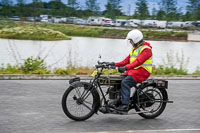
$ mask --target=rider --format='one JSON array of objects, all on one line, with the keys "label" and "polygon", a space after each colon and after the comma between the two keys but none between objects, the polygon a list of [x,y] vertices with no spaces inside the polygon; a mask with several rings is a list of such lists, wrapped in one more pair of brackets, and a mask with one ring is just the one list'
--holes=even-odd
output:
[{"label": "rider", "polygon": [[140,83],[144,81],[149,77],[151,72],[152,72],[152,48],[149,43],[144,41],[142,32],[138,30],[133,30],[128,33],[126,38],[129,43],[133,46],[132,50],[131,50],[129,55],[122,61],[117,63],[112,62],[111,64],[116,67],[118,67],[118,71],[127,75],[122,81],[121,84],[122,91],[121,89],[122,99],[122,105],[121,105],[115,109],[125,112],[128,112],[128,107],[130,96],[130,89],[136,85],[138,83]]}]

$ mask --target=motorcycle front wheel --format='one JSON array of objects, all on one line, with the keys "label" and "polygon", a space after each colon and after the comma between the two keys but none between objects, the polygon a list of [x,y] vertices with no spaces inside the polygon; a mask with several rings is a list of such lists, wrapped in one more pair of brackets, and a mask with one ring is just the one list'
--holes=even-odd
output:
[{"label": "motorcycle front wheel", "polygon": [[77,121],[81,121],[85,120],[89,118],[95,113],[94,108],[95,107],[94,92],[93,94],[90,88],[89,90],[89,87],[84,85],[80,87],[78,86],[75,87],[71,86],[66,90],[62,98],[62,107],[65,114],[71,119]]},{"label": "motorcycle front wheel", "polygon": [[139,96],[139,100],[136,104],[135,109],[137,112],[142,112],[138,114],[140,115],[140,116],[147,119],[152,119],[158,117],[164,110],[166,106],[166,102],[168,99],[168,95],[166,90],[165,89],[161,89],[150,87],[146,87],[140,92]]}]

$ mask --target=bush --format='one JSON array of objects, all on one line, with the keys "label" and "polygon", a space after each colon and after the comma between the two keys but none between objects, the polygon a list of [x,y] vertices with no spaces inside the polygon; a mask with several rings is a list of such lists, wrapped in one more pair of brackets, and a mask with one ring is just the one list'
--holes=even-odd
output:
[{"label": "bush", "polygon": [[164,67],[163,65],[159,65],[159,67],[158,68],[154,67],[153,68],[152,74],[155,75],[187,75],[187,73],[188,75],[187,70],[183,69],[180,69],[172,67],[168,68],[170,67]]},{"label": "bush", "polygon": [[34,59],[32,58],[34,57],[31,57],[27,58],[24,62],[24,63],[22,67],[23,72],[26,74],[48,74],[51,72],[47,70],[46,65],[44,62],[44,60],[39,57],[38,57]]},{"label": "bush", "polygon": [[66,67],[66,69],[59,69],[61,68],[57,69],[54,69],[54,74],[69,75],[83,75],[81,74],[86,75],[91,74],[92,71],[93,70],[87,67],[82,67],[76,68],[70,65],[71,66]]},{"label": "bush", "polygon": [[195,72],[191,73],[194,75],[200,75],[200,66],[197,66]]},{"label": "bush", "polygon": [[7,65],[5,68],[3,64],[0,68],[0,74],[19,74],[23,73],[23,71],[20,66],[17,65],[13,66],[9,65],[11,64],[7,64]]}]

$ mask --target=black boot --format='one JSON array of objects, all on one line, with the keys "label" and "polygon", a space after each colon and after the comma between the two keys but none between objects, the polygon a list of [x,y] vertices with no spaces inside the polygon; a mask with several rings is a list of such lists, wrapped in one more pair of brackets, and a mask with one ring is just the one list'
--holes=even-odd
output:
[{"label": "black boot", "polygon": [[105,114],[105,113],[109,113],[109,108],[107,106],[103,106],[99,108],[99,111]]},{"label": "black boot", "polygon": [[119,107],[114,108],[119,111],[124,113],[128,113],[128,109],[129,109],[128,105],[119,105]]}]

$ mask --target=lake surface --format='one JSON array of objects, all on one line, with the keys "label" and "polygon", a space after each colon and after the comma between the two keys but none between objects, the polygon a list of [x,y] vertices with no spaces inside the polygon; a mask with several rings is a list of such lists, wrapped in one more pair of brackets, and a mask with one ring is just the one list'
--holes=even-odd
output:
[{"label": "lake surface", "polygon": [[[9,63],[12,65],[23,63],[25,59],[31,56],[35,57],[39,56],[44,59],[49,69],[58,68],[65,68],[69,64],[76,66],[84,66],[93,67],[96,63],[98,59],[99,55],[101,55],[101,61],[112,61],[117,62],[122,60],[127,57],[131,49],[131,47],[125,40],[121,39],[110,39],[100,38],[78,37],[72,37],[72,40],[60,41],[40,41],[20,40],[16,40],[0,39],[0,63],[5,65]],[[200,42],[182,42],[160,41],[146,41],[150,43],[153,48],[153,64],[157,66],[160,64],[166,64],[163,62],[169,62],[166,55],[167,53],[173,56],[173,57],[171,62],[177,66],[179,66],[178,59],[177,61],[177,56],[179,56],[179,60],[184,57],[184,62],[183,66],[187,68],[191,74],[197,68],[195,67],[200,66]],[[189,62],[186,62],[187,58],[189,58]]]}]

